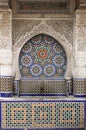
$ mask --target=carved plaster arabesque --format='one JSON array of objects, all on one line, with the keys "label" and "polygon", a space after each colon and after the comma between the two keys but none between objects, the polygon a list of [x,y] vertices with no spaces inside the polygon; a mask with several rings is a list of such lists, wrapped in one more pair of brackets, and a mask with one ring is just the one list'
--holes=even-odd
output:
[{"label": "carved plaster arabesque", "polygon": [[75,39],[74,44],[75,48],[75,52],[73,60],[74,65],[73,63],[73,68],[72,73],[73,71],[73,77],[76,78],[85,78],[86,76],[86,10],[82,9],[80,9],[76,11],[75,27]]},{"label": "carved plaster arabesque", "polygon": [[37,26],[42,22],[40,21],[45,21],[48,26],[52,26],[56,33],[57,31],[57,33],[60,32],[62,36],[63,36],[67,39],[70,44],[73,44],[73,20],[72,18],[68,18],[64,20],[60,18],[52,20],[53,19],[46,18],[48,19],[14,19],[13,22],[13,43],[14,45],[19,38],[20,40],[21,35],[26,34],[24,33],[29,32],[34,28],[32,27]]},{"label": "carved plaster arabesque", "polygon": [[2,9],[0,12],[0,49],[12,49],[12,13],[10,9],[8,9],[4,11]]},{"label": "carved plaster arabesque", "polygon": [[46,22],[48,25],[53,27],[53,28],[56,32],[60,32],[61,35],[64,35],[67,40],[68,40],[69,44],[71,44],[72,46],[73,42],[73,20],[47,20]]},{"label": "carved plaster arabesque", "polygon": [[25,20],[21,19],[23,20],[19,19],[21,20],[17,19],[19,20],[13,20],[13,44],[15,44],[20,38],[22,36],[27,32],[31,32],[31,30],[32,30],[34,26],[38,26],[39,25],[41,21],[39,20],[30,20],[32,19],[27,20],[23,19]]},{"label": "carved plaster arabesque", "polygon": [[77,10],[76,15],[76,28],[75,26],[76,37],[77,41],[76,39],[77,49],[79,51],[83,51],[81,52],[86,51],[86,10]]},{"label": "carved plaster arabesque", "polygon": [[31,30],[33,31],[27,32],[23,35],[21,35],[20,39],[14,44],[13,51],[14,55],[13,53],[14,58],[13,65],[14,65],[13,68],[15,71],[14,70],[14,75],[16,79],[20,79],[19,65],[18,64],[20,51],[25,43],[30,39],[36,35],[44,33],[43,34],[51,35],[49,36],[51,36],[57,40],[62,45],[66,52],[67,58],[67,63],[68,61],[67,66],[67,71],[65,76],[67,77],[71,77],[71,62],[72,48],[72,44],[71,46],[63,34],[62,36],[58,31],[58,33],[54,31],[55,30],[51,27],[53,26],[49,26],[45,23],[44,19],[38,26],[33,26],[35,27]]},{"label": "carved plaster arabesque", "polygon": [[85,42],[79,43],[78,48],[78,50],[82,51],[86,51],[86,40]]}]

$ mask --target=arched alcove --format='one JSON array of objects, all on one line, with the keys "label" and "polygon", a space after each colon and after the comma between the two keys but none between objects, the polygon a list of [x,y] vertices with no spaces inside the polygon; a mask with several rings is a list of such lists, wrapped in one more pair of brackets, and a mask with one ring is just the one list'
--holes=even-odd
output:
[{"label": "arched alcove", "polygon": [[56,32],[52,27],[47,25],[43,19],[42,21],[38,26],[34,26],[31,32],[27,32],[27,31],[22,35],[21,36],[17,41],[18,42],[14,43],[13,50],[13,72],[15,79],[16,80],[20,80],[21,76],[19,70],[19,61],[18,63],[19,59],[19,55],[22,48],[28,40],[29,40],[33,37],[40,34],[45,34],[50,36],[56,39],[61,45],[64,49],[67,57],[67,67],[66,71],[65,78],[67,78],[71,79],[72,74],[71,73],[72,68],[71,64],[72,64],[73,53],[72,49],[73,49],[71,44],[67,41],[67,39],[63,34],[62,36],[60,32]]},{"label": "arched alcove", "polygon": [[19,59],[19,67],[20,73],[22,78],[31,78],[48,79],[48,78],[53,79],[64,78],[65,72],[66,72],[67,60],[66,54],[63,48],[55,39],[50,36],[44,34],[40,34],[36,36],[35,36],[28,41],[27,41],[23,47],[20,52]]},{"label": "arched alcove", "polygon": [[67,57],[64,49],[57,40],[56,40],[52,37],[48,35],[42,34],[40,34],[33,37],[25,43],[21,50],[20,49],[19,60],[19,68],[21,77],[20,82],[20,94],[27,95],[37,94],[39,95],[41,94],[46,95],[46,94],[50,95],[54,94],[55,95],[62,94],[63,96],[66,92],[65,86],[66,88],[65,79],[65,75],[67,68]]}]

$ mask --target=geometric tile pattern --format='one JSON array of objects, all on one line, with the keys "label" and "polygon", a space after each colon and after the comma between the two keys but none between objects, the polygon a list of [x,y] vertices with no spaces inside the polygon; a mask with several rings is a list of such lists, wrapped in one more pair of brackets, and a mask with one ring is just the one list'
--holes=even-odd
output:
[{"label": "geometric tile pattern", "polygon": [[13,92],[13,77],[11,76],[1,76],[0,79],[1,91],[2,92]]},{"label": "geometric tile pattern", "polygon": [[64,77],[64,76],[66,69],[67,61],[65,52],[62,46],[53,38],[47,35],[41,34],[39,35],[38,35],[29,40],[23,47],[20,52],[19,59],[19,65],[20,73],[22,77],[31,78],[38,78],[43,79],[48,78],[52,79],[51,78],[55,79]]},{"label": "geometric tile pattern", "polygon": [[86,79],[73,79],[73,83],[74,93],[75,97],[76,95],[80,96],[78,95],[85,96],[86,94]]},{"label": "geometric tile pattern", "polygon": [[19,93],[22,94],[66,94],[66,83],[64,79],[54,80],[36,80],[32,79],[34,80],[25,79],[21,79],[19,85]]},{"label": "geometric tile pattern", "polygon": [[14,128],[34,128],[32,129],[37,128],[84,128],[84,102],[71,102],[73,101],[67,102],[57,102],[47,101],[39,102],[41,101],[35,102],[36,101],[28,102],[15,102],[11,101],[13,102],[2,102],[1,104],[1,108],[2,112],[1,117],[2,121],[1,122],[1,128],[9,128],[7,129]]}]

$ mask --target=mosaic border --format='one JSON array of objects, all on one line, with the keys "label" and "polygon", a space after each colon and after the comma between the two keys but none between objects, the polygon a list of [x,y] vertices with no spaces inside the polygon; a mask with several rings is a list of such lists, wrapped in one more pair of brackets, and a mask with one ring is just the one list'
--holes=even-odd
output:
[{"label": "mosaic border", "polygon": [[80,95],[74,94],[74,97],[80,97],[81,98],[86,97],[86,95]]}]

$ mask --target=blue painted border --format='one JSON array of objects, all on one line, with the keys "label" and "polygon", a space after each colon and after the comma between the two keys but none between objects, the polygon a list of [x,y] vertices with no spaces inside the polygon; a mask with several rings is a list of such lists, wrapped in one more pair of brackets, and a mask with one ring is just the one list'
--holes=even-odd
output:
[{"label": "blue painted border", "polygon": [[[55,93],[49,94],[26,94],[20,93],[19,96],[66,96],[67,98],[66,93],[64,94],[53,94]],[[71,93],[69,93],[69,96],[74,95]],[[86,96],[85,94],[84,98]],[[80,97],[80,96],[79,95],[79,97]],[[81,97],[82,97],[82,96],[81,95]]]},{"label": "blue painted border", "polygon": [[13,95],[16,96],[18,96],[16,95],[18,94],[13,92]]},{"label": "blue painted border", "polygon": [[[27,130],[84,130],[84,128],[34,128],[30,129],[32,128],[27,128]],[[21,128],[17,128],[19,129],[15,128],[14,129],[12,128],[11,128],[7,129],[9,128],[5,129],[1,128],[0,130],[24,130],[24,127],[23,129]]]},{"label": "blue painted border", "polygon": [[69,103],[73,102],[77,103],[75,102],[81,102],[86,103],[86,99],[84,100],[75,100],[71,99],[73,100],[67,99],[69,100],[65,99],[64,100],[62,99],[63,100],[57,99],[58,100],[45,99],[44,100],[39,98],[37,101],[37,99],[33,100],[25,100],[27,99],[17,100],[15,97],[15,100],[8,100],[6,99],[5,101],[5,99],[1,101],[0,100],[1,103],[6,102],[17,102],[15,103],[20,102],[20,103],[23,102],[36,102],[34,103],[39,102],[59,102],[57,103],[62,102],[71,102]]},{"label": "blue painted border", "polygon": [[0,96],[3,97],[12,97],[13,95],[13,93],[0,93]]},{"label": "blue painted border", "polygon": [[78,95],[74,94],[74,97],[78,97],[83,98],[81,97],[86,97],[86,95]]},{"label": "blue painted border", "polygon": [[[19,96],[18,93],[14,93],[13,95],[17,96],[17,94],[20,98],[20,96],[54,96],[52,97],[57,96],[57,97],[60,96],[66,96],[67,98],[66,94],[26,94],[20,93]],[[69,96],[72,96],[74,94],[70,93],[69,92]],[[74,97],[75,97],[75,96],[74,95]],[[79,97],[80,97],[80,96],[79,95]],[[82,97],[82,96],[81,95],[81,97]],[[85,97],[85,96],[84,95],[84,97]]]},{"label": "blue painted border", "polygon": [[66,96],[66,94],[19,94],[19,96]]}]

